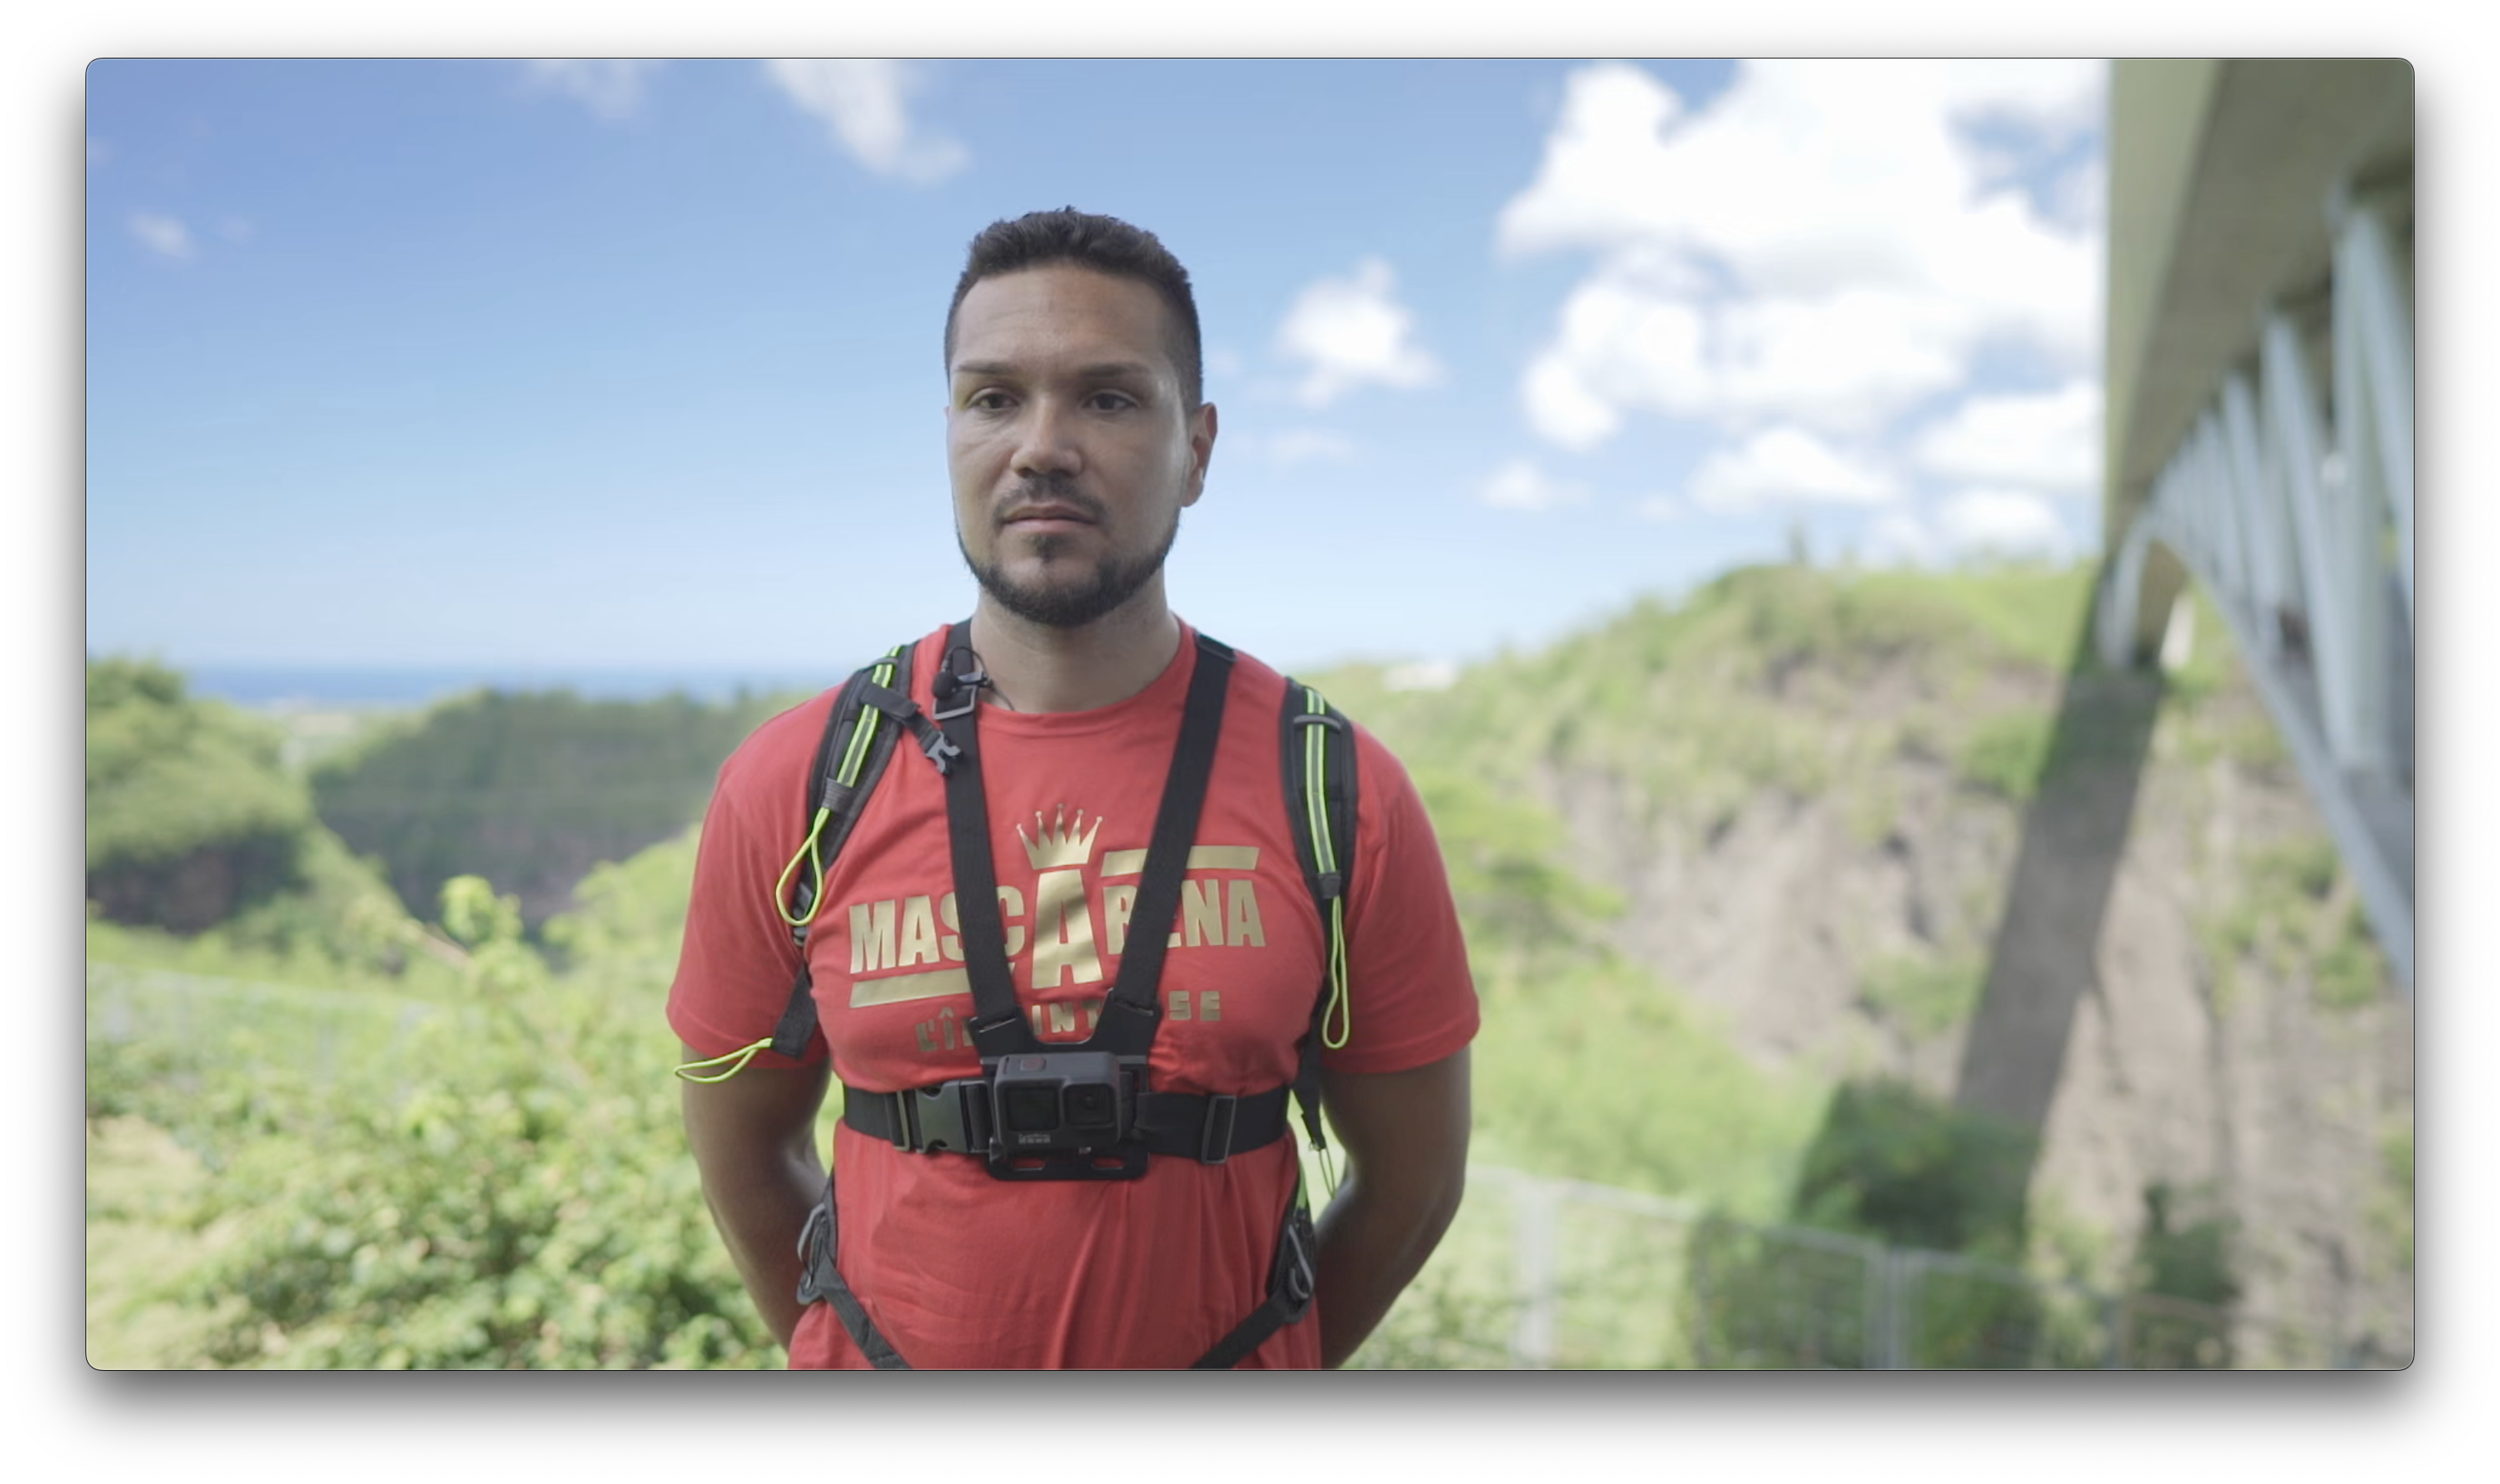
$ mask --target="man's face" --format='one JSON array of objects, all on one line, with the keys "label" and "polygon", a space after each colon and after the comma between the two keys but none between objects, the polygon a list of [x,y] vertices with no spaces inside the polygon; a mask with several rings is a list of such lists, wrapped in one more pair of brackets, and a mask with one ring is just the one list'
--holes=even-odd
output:
[{"label": "man's face", "polygon": [[986,592],[1009,611],[1035,622],[1068,629],[1093,622],[1157,582],[1182,509],[1201,495],[1217,426],[1213,406],[1185,410],[1164,303],[1149,284],[1061,263],[980,280],[957,310],[947,414],[949,463],[962,553]]}]

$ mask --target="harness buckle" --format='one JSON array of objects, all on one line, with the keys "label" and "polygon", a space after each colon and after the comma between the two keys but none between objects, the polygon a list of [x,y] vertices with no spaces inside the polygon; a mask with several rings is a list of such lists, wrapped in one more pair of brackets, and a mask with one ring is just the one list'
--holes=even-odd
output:
[{"label": "harness buckle", "polygon": [[835,1266],[837,1227],[833,1206],[833,1189],[829,1179],[824,1196],[810,1207],[798,1243],[802,1272],[795,1296],[801,1305],[811,1304],[830,1296],[840,1279]]},{"label": "harness buckle", "polygon": [[973,1127],[978,1120],[967,1114],[968,1105],[978,1104],[986,1109],[986,1097],[967,1098],[967,1089],[986,1093],[986,1085],[979,1079],[957,1079],[933,1086],[903,1090],[893,1095],[898,1101],[898,1147],[909,1153],[985,1153],[988,1144],[987,1130]]},{"label": "harness buckle", "polygon": [[1221,1165],[1228,1161],[1234,1130],[1238,1098],[1229,1094],[1214,1094],[1207,1097],[1198,1158],[1202,1165]]},{"label": "harness buckle", "polygon": [[1277,1303],[1284,1323],[1298,1323],[1307,1311],[1316,1293],[1315,1232],[1307,1209],[1298,1201],[1281,1234],[1275,1269],[1271,1276],[1270,1301]]}]

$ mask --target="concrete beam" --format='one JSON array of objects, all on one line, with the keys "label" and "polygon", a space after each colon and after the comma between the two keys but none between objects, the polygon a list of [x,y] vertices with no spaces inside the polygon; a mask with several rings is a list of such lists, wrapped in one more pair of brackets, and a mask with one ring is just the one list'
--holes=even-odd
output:
[{"label": "concrete beam", "polygon": [[2106,549],[2113,549],[2159,473],[2235,367],[2252,358],[2266,307],[2320,294],[2328,280],[2332,243],[2329,202],[2340,186],[2401,199],[2400,227],[2409,247],[2414,117],[2414,69],[2402,60],[2121,61],[2111,69],[2110,280],[2106,376],[2104,507]]}]

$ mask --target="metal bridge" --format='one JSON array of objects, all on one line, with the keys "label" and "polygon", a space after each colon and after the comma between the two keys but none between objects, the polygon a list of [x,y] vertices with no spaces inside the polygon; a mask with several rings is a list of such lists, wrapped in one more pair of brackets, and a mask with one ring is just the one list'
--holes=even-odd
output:
[{"label": "metal bridge", "polygon": [[2110,235],[2103,578],[2094,617],[2098,656],[2110,666],[2145,665],[2187,640],[2184,583],[2192,577],[2223,616],[2337,845],[2403,995],[2413,995],[2415,874],[2414,75],[2404,60],[2253,61],[2118,61],[2110,80]]}]

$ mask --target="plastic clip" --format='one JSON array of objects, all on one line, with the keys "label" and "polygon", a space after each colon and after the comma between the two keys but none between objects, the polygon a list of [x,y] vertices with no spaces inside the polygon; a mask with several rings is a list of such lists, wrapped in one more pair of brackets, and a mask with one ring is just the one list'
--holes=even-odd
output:
[{"label": "plastic clip", "polygon": [[1218,1094],[1207,1097],[1198,1160],[1205,1165],[1221,1165],[1228,1161],[1235,1126],[1237,1099],[1234,1095]]}]

